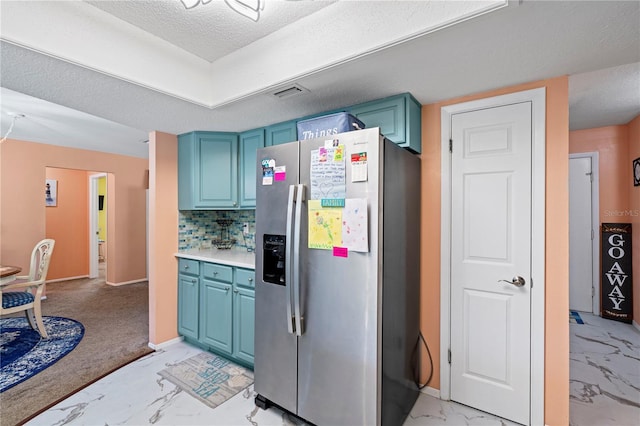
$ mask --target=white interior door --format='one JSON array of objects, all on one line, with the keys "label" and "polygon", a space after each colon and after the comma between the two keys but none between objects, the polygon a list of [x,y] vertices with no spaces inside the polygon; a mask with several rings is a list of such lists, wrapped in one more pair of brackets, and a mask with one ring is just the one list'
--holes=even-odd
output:
[{"label": "white interior door", "polygon": [[592,228],[592,160],[589,156],[588,157],[571,158],[569,162],[569,222],[570,244],[569,256],[570,266],[569,270],[570,286],[570,298],[569,303],[570,309],[587,312],[592,312],[594,291],[593,287]]},{"label": "white interior door", "polygon": [[[451,198],[451,383],[450,396],[453,400],[519,423],[530,424],[531,354],[531,292],[532,162],[532,102],[523,102],[510,105],[467,112],[452,115]],[[522,277],[524,285],[518,287],[518,277]]]}]

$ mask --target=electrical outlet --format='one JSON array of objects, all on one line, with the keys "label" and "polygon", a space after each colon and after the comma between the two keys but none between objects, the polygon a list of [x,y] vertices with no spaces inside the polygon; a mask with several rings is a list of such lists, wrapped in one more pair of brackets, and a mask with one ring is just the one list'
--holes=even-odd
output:
[{"label": "electrical outlet", "polygon": [[249,224],[248,222],[244,222],[243,225],[243,234],[248,235],[249,233]]}]

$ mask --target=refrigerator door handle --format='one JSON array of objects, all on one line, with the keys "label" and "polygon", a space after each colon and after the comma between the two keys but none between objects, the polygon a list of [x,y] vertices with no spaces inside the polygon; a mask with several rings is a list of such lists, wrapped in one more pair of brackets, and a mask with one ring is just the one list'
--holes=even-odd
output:
[{"label": "refrigerator door handle", "polygon": [[293,221],[294,205],[298,186],[290,185],[289,190],[289,194],[287,206],[287,217],[286,238],[285,242],[286,246],[285,257],[285,284],[287,303],[286,301],[287,313],[287,329],[290,334],[295,334],[295,327],[293,305],[293,288],[292,271],[293,267],[292,256],[292,245],[293,240],[292,235],[294,223]]},{"label": "refrigerator door handle", "polygon": [[301,308],[300,281],[300,248],[301,226],[301,219],[302,207],[305,196],[305,186],[299,183],[297,191],[297,196],[295,212],[294,246],[293,261],[293,279],[294,305],[295,331],[297,336],[301,336],[304,332],[304,319],[302,316]]}]

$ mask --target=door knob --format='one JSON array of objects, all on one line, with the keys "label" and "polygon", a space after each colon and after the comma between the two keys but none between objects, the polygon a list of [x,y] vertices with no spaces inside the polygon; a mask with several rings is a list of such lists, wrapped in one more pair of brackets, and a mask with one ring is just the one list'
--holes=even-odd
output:
[{"label": "door knob", "polygon": [[512,280],[511,281],[505,280],[500,280],[497,282],[507,282],[505,283],[511,284],[517,287],[521,287],[525,285],[525,280],[523,277],[519,276],[512,278]]}]

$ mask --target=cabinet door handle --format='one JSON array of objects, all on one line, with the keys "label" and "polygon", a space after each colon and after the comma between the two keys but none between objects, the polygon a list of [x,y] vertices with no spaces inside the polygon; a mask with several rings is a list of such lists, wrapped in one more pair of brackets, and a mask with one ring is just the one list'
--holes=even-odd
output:
[{"label": "cabinet door handle", "polygon": [[235,292],[237,295],[238,291],[239,290],[234,290],[234,294]]},{"label": "cabinet door handle", "polygon": [[219,273],[216,271],[214,271],[213,274],[215,276]]},{"label": "cabinet door handle", "polygon": [[187,270],[185,269],[189,269],[189,265],[184,265],[184,269]]},{"label": "cabinet door handle", "polygon": [[249,278],[248,280],[250,283],[253,282],[253,278]]},{"label": "cabinet door handle", "polygon": [[196,283],[196,280],[194,279],[191,280],[192,283]]},{"label": "cabinet door handle", "polygon": [[225,292],[228,292],[230,288],[231,287],[226,287],[225,290]]}]

